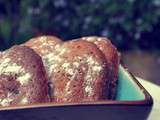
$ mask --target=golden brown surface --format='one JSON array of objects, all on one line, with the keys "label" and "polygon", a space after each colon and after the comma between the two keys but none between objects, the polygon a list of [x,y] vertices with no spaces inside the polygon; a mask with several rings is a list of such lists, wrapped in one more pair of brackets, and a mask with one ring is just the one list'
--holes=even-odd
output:
[{"label": "golden brown surface", "polygon": [[47,72],[48,73],[50,89],[50,95],[53,101],[60,102],[73,102],[90,101],[94,101],[104,99],[114,99],[116,92],[118,72],[119,58],[117,49],[115,48],[107,38],[97,37],[89,36],[91,37],[85,37],[67,42],[63,42],[59,39],[51,36],[39,36],[41,37],[34,38],[25,44],[33,49],[41,56]]},{"label": "golden brown surface", "polygon": [[24,44],[24,45],[29,47],[33,49],[39,54],[41,55],[39,56],[43,56],[47,54],[52,52],[54,50],[54,46],[57,44],[60,44],[62,42],[59,38],[52,36],[38,36],[40,37],[36,37],[31,39]]},{"label": "golden brown surface", "polygon": [[31,49],[27,47],[23,46],[14,46],[8,50],[4,52],[5,53],[1,56],[0,63],[0,105],[3,106],[16,105],[20,105],[36,103],[45,102],[49,101],[48,96],[48,90],[46,73],[41,59],[39,55],[37,54]]},{"label": "golden brown surface", "polygon": [[55,46],[58,45],[60,45],[62,42],[62,40],[54,36],[43,35],[45,36],[41,36],[33,38],[28,41],[24,44],[22,44],[31,48],[35,51],[41,56],[43,63],[45,67],[45,69],[47,73],[47,75],[49,79],[49,83],[48,83],[50,88],[50,92],[48,93],[52,94],[53,86],[52,82],[53,76],[52,72],[54,68],[51,66],[56,63],[52,63],[55,62],[51,60],[55,57],[50,55],[52,55],[52,53],[55,53],[55,48],[56,50]]},{"label": "golden brown surface", "polygon": [[73,102],[92,101],[101,100],[105,98],[107,98],[108,84],[108,78],[107,80],[108,74],[108,66],[102,53],[95,45],[86,41],[73,41],[69,42],[66,42],[62,45],[57,47],[56,52],[57,52],[56,56],[55,54],[52,56],[56,57],[52,60],[56,60],[53,65],[54,69],[53,74],[53,79],[54,90],[53,99],[58,102]]},{"label": "golden brown surface", "polygon": [[106,60],[108,61],[110,70],[109,69],[110,75],[110,90],[109,88],[110,92],[109,92],[110,94],[110,99],[114,99],[116,94],[116,90],[118,82],[118,72],[119,60],[120,62],[119,58],[119,54],[116,48],[111,42],[110,40],[104,37],[90,36],[88,37],[83,37],[82,40],[88,41],[93,43],[102,51],[105,56]]}]

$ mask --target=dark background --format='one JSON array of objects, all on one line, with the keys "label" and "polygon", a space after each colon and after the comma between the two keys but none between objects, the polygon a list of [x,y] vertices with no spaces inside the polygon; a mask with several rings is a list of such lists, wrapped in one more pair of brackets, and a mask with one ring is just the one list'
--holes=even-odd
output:
[{"label": "dark background", "polygon": [[122,58],[124,62],[129,68],[133,73],[143,78],[151,81],[160,85],[160,36],[159,38],[160,30],[160,0],[0,0],[0,50],[4,50],[16,44],[22,43],[35,36],[46,34],[53,35],[57,36],[65,40],[91,35],[106,36],[112,40],[112,43],[114,43],[122,53]]}]

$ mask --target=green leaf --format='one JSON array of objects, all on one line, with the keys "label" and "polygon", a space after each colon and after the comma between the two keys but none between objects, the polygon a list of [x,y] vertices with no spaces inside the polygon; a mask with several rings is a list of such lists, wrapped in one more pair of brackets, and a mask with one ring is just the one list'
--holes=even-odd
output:
[{"label": "green leaf", "polygon": [[11,33],[11,22],[9,20],[5,19],[1,21],[0,22],[0,34],[1,34],[3,39],[4,39],[6,45],[8,46],[9,45],[11,36],[10,37]]}]

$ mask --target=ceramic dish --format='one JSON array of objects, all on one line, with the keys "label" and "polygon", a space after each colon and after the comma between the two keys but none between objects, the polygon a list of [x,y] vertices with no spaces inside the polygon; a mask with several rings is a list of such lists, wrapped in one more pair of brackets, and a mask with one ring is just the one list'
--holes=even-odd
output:
[{"label": "ceramic dish", "polygon": [[[135,78],[132,74],[127,71],[121,64],[119,67],[119,80],[117,94],[116,100],[112,101],[99,101],[95,102],[73,103],[68,103],[64,104],[50,103],[38,104],[32,105],[22,106],[4,107],[0,108],[0,120],[32,120],[92,120],[121,119],[125,120],[132,119],[139,119],[141,120],[146,119],[147,115],[148,115],[152,105],[152,98],[149,94],[143,87]],[[137,116],[139,117],[134,117]]]}]

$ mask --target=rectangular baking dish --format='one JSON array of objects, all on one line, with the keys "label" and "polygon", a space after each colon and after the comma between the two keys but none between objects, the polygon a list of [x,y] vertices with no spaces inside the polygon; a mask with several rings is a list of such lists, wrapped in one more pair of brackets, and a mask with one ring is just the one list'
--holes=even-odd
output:
[{"label": "rectangular baking dish", "polygon": [[24,106],[0,107],[0,120],[52,120],[103,120],[110,119],[108,120],[116,119],[114,120],[120,119],[125,120],[132,119],[141,120],[146,119],[151,109],[151,108],[153,101],[151,96],[136,79],[132,74],[128,72],[128,70],[121,65],[119,67],[119,73],[118,80],[119,80],[117,93],[116,100],[108,101],[104,100],[104,101],[91,102],[75,103],[68,103],[64,104],[52,103],[37,104]]}]

